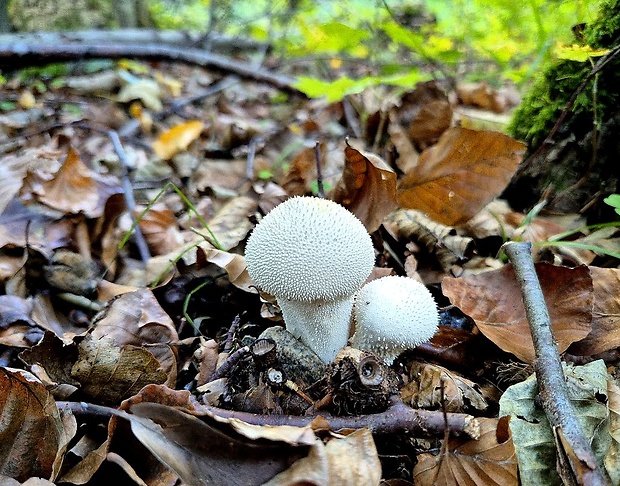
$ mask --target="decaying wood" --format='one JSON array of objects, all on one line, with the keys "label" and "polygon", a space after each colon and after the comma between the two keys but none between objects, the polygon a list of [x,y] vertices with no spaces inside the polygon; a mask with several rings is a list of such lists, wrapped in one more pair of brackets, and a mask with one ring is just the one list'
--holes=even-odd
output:
[{"label": "decaying wood", "polygon": [[156,44],[149,44],[139,45],[116,43],[110,44],[86,43],[65,43],[57,44],[12,42],[14,43],[0,43],[0,67],[12,69],[22,68],[28,65],[33,65],[56,62],[65,62],[86,59],[102,58],[107,59],[130,58],[179,62],[196,65],[238,75],[242,78],[270,84],[282,90],[297,94],[302,94],[294,85],[293,78],[275,73],[247,62],[237,60],[218,54],[194,48],[187,48],[164,46]]},{"label": "decaying wood", "polygon": [[259,51],[265,49],[266,45],[251,39],[226,36],[213,32],[207,38],[203,33],[172,30],[138,29],[115,29],[113,30],[96,30],[53,32],[40,32],[0,34],[0,44],[24,43],[29,44],[47,44],[56,45],[68,43],[109,44],[152,44],[209,49],[220,54],[229,54],[241,52]]},{"label": "decaying wood", "polygon": [[569,467],[568,471],[561,467],[557,470],[566,484],[605,485],[610,483],[598,466],[593,450],[578,421],[575,410],[570,400],[557,346],[552,333],[549,314],[531,255],[531,243],[508,242],[503,247],[514,268],[515,274],[521,288],[526,314],[531,332],[536,355],[534,364],[542,406],[556,437],[556,444],[561,465]]}]

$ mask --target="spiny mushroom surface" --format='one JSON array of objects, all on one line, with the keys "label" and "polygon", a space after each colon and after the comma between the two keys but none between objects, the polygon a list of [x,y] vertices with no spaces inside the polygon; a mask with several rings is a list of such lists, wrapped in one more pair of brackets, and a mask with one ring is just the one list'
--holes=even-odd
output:
[{"label": "spiny mushroom surface", "polygon": [[350,212],[333,201],[312,197],[294,197],[282,203],[269,212],[255,228],[248,240],[245,253],[246,265],[250,276],[262,290],[275,296],[282,311],[287,329],[313,350],[325,362],[332,362],[339,350],[346,345],[349,333],[353,296],[369,275],[374,265],[374,251],[370,237],[362,223]]},{"label": "spiny mushroom surface", "polygon": [[351,340],[353,346],[372,353],[382,358],[389,364],[402,352],[429,340],[438,329],[439,316],[437,306],[431,294],[423,284],[410,278],[397,276],[387,276],[372,281],[363,286],[356,294],[353,312],[353,317],[355,324],[355,333]]}]

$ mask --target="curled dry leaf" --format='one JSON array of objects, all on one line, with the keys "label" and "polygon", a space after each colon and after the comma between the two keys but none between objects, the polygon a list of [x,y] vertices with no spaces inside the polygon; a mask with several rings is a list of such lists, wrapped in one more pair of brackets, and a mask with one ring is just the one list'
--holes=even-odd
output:
[{"label": "curled dry leaf", "polygon": [[[442,285],[442,290],[452,303],[473,319],[482,333],[504,351],[511,353],[527,363],[532,363],[535,358],[534,349],[520,289],[511,265],[506,265],[500,269],[462,278],[444,278]],[[591,331],[593,298],[592,281],[588,268],[584,266],[573,268],[556,266],[544,263],[537,263],[536,268],[551,320],[552,331],[560,352],[564,352],[571,343],[583,339]]]},{"label": "curled dry leaf", "polygon": [[374,154],[365,154],[347,145],[345,149],[345,165],[342,177],[331,194],[331,198],[345,207],[359,218],[369,232],[371,233],[378,229],[385,217],[397,207],[396,194],[396,174],[384,161]]},{"label": "curled dry leaf", "polygon": [[[413,379],[401,391],[401,396],[404,402],[415,408],[434,409],[441,409],[444,405],[446,412],[464,413],[483,412],[488,409],[488,404],[477,384],[448,370],[443,367],[432,364],[413,362],[409,374]],[[443,388],[443,401],[442,403],[442,388]]]},{"label": "curled dry leaf", "polygon": [[[184,242],[183,236],[180,232],[177,219],[173,211],[161,204],[155,204],[140,218],[139,223],[140,228],[150,248],[154,255],[161,255],[169,253],[179,248]],[[139,217],[144,208],[136,208],[136,217]]]},{"label": "curled dry leaf", "polygon": [[148,384],[155,383],[160,384],[166,381],[167,376],[161,368],[160,364],[146,348],[130,345],[118,346],[110,339],[104,337],[98,338],[88,335],[78,345],[79,356],[71,369],[71,377],[79,382],[81,391],[95,401],[106,404],[117,404],[122,400],[135,394],[143,387]]},{"label": "curled dry leaf", "polygon": [[0,474],[25,482],[29,477],[38,477],[54,479],[58,473],[67,444],[75,434],[77,426],[74,417],[59,410],[51,395],[41,383],[32,375],[25,371],[8,368],[0,368],[0,414],[2,418],[2,427],[0,427]]},{"label": "curled dry leaf", "polygon": [[440,484],[444,486],[482,485],[489,486],[515,486],[519,484],[518,477],[517,460],[509,426],[509,417],[503,417],[499,419],[478,418],[481,428],[481,434],[479,440],[473,440],[449,438],[445,449],[438,454],[425,453],[418,456],[418,462],[415,467],[413,476],[416,486],[436,485]]},{"label": "curled dry leaf", "polygon": [[160,135],[157,140],[153,142],[153,150],[157,156],[164,160],[168,160],[178,153],[186,150],[188,146],[200,136],[204,127],[203,121],[195,120],[184,122],[173,127]]},{"label": "curled dry leaf", "polygon": [[42,178],[40,173],[30,173],[26,178],[21,192],[30,191],[37,201],[51,208],[65,213],[76,214],[82,212],[89,216],[99,216],[102,210],[99,204],[99,195],[94,175],[90,170],[81,160],[76,150],[70,149],[60,168],[52,178]]},{"label": "curled dry leaf", "polygon": [[415,210],[400,209],[390,214],[385,223],[391,233],[409,239],[413,239],[424,245],[427,251],[436,256],[443,269],[447,270],[458,261],[463,260],[470,256],[473,249],[474,243],[472,238],[459,235],[455,228],[440,224],[425,216],[422,212]]},{"label": "curled dry leaf", "polygon": [[316,442],[307,457],[299,460],[286,471],[276,476],[265,484],[265,486],[282,486],[294,484],[326,484],[358,486],[376,486],[381,480],[381,467],[372,435],[368,429],[360,429],[343,438],[333,438],[325,445],[321,442]]},{"label": "curled dry leaf", "polygon": [[432,219],[443,224],[457,226],[469,220],[504,189],[517,167],[525,150],[525,145],[499,132],[487,131],[475,131],[457,127],[447,129],[435,145],[427,149],[421,154],[418,165],[401,179],[398,189],[398,198],[401,207],[420,210]]},{"label": "curled dry leaf", "polygon": [[587,356],[595,355],[616,348],[620,346],[620,334],[618,330],[620,326],[620,269],[589,267],[593,285],[594,299],[592,321],[592,330],[586,338],[571,345],[569,352],[576,355]]},{"label": "curled dry leaf", "polygon": [[139,347],[147,346],[148,351],[156,358],[162,368],[168,374],[168,383],[175,383],[177,371],[177,361],[175,349],[172,345],[178,340],[178,335],[171,318],[161,307],[152,292],[148,289],[141,289],[134,292],[124,293],[114,300],[93,324],[92,337],[96,339],[104,337],[113,341],[116,346],[123,348],[128,345]]}]

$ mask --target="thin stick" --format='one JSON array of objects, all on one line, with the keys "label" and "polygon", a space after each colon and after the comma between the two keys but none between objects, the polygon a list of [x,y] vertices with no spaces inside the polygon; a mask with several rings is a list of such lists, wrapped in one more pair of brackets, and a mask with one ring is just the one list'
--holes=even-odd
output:
[{"label": "thin stick", "polygon": [[124,196],[128,211],[131,217],[134,228],[134,238],[142,261],[147,262],[151,257],[148,246],[143,234],[140,229],[135,213],[135,209],[136,205],[129,173],[130,164],[120,140],[117,131],[111,130],[107,132],[115,151],[121,163],[123,169],[121,178],[122,182]]},{"label": "thin stick", "polygon": [[317,195],[321,198],[325,198],[325,194],[324,190],[322,173],[321,168],[321,155],[320,142],[317,140],[315,144],[315,155],[317,171]]},{"label": "thin stick", "polygon": [[568,461],[575,484],[600,485],[610,484],[604,474],[597,465],[597,461],[589,441],[579,423],[573,406],[570,400],[557,346],[551,330],[551,321],[531,254],[532,244],[521,242],[508,242],[503,247],[514,268],[515,274],[521,288],[525,309],[531,332],[536,355],[536,359],[534,364],[542,406],[553,430],[564,438],[563,445],[556,441],[560,454],[566,454],[564,443],[568,448]]}]

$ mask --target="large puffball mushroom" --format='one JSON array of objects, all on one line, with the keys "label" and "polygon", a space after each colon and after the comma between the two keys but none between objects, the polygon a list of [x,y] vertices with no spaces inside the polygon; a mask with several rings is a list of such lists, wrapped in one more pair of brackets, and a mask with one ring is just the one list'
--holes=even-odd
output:
[{"label": "large puffball mushroom", "polygon": [[355,333],[351,340],[352,346],[372,353],[384,359],[387,364],[391,364],[400,353],[427,341],[435,334],[438,328],[439,317],[436,303],[428,289],[420,282],[406,277],[394,276],[387,276],[372,281],[363,286],[356,294],[353,311],[353,317],[355,324]]},{"label": "large puffball mushroom", "polygon": [[254,229],[247,242],[245,253],[246,265],[250,276],[260,289],[275,296],[281,309],[287,329],[309,347],[326,363],[333,361],[338,351],[346,345],[349,335],[353,296],[370,274],[374,265],[374,251],[370,237],[364,226],[352,213],[333,201],[312,197],[294,197],[282,203],[269,212]]}]

